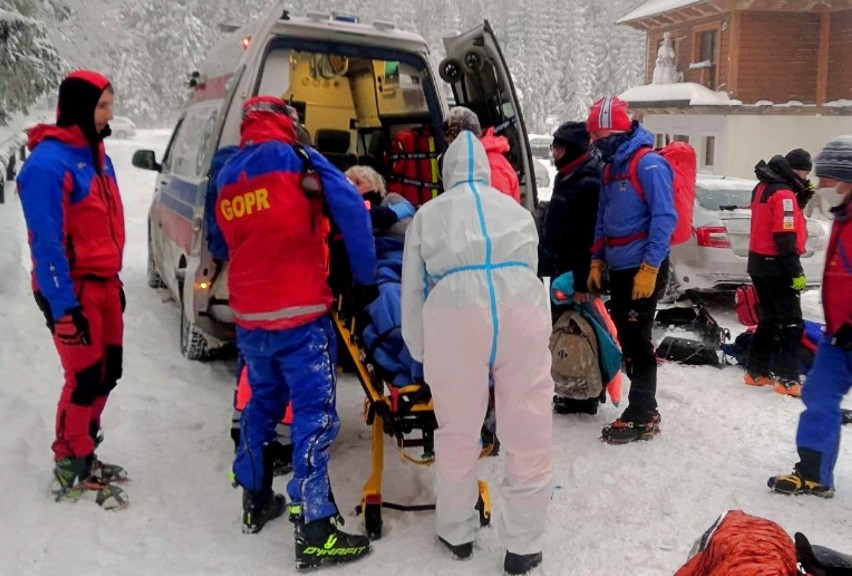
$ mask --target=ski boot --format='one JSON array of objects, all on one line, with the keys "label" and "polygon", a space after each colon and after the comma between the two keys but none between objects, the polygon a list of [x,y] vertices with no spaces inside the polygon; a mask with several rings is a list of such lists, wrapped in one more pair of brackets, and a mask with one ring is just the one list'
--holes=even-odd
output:
[{"label": "ski boot", "polygon": [[438,538],[441,544],[442,544],[451,552],[452,556],[455,560],[466,560],[471,557],[473,550],[473,543],[469,542],[457,545],[453,545],[451,544],[443,538],[439,536]]},{"label": "ski boot", "polygon": [[758,387],[769,385],[774,385],[775,381],[771,377],[767,375],[754,375],[747,371],[744,377],[744,382],[746,385]]},{"label": "ski boot", "polygon": [[797,381],[781,379],[776,379],[774,389],[779,394],[792,396],[797,398],[801,397],[802,385]]},{"label": "ski boot", "polygon": [[51,490],[57,502],[64,501],[76,502],[88,494],[93,495],[96,503],[103,508],[109,510],[118,510],[126,508],[129,504],[126,494],[119,488],[110,485],[92,474],[93,455],[81,458],[65,458],[55,462],[54,479]]},{"label": "ski boot", "polygon": [[767,484],[770,489],[775,492],[787,495],[793,495],[808,494],[828,499],[833,497],[835,490],[816,481],[808,480],[799,472],[798,465],[791,474],[774,476],[768,479]]},{"label": "ski boot", "polygon": [[541,552],[532,554],[522,555],[515,554],[507,551],[504,561],[504,571],[507,575],[514,576],[520,576],[528,573],[541,564],[543,557]]},{"label": "ski boot", "polygon": [[279,517],[283,514],[287,506],[285,495],[274,493],[273,488],[274,464],[273,443],[263,444],[263,476],[260,490],[256,492],[250,491],[244,487],[242,502],[243,506],[242,525],[242,531],[246,534],[255,534],[261,531],[266,523]]},{"label": "ski boot", "polygon": [[260,532],[266,523],[281,516],[286,508],[286,499],[284,495],[274,493],[271,488],[254,494],[244,488],[242,502],[243,506],[242,531],[246,534],[255,534]]},{"label": "ski boot", "polygon": [[371,552],[369,537],[350,534],[338,530],[338,524],[343,525],[342,520],[339,516],[319,519],[305,524],[301,503],[292,503],[289,508],[290,519],[294,524],[296,566],[299,571],[319,567],[326,564],[349,562],[355,561],[365,556]]},{"label": "ski boot", "polygon": [[626,419],[623,416],[611,424],[603,428],[601,437],[603,441],[609,444],[626,444],[634,441],[643,440],[650,440],[660,433],[659,425],[661,421],[661,417],[655,410],[645,422],[638,422]]}]

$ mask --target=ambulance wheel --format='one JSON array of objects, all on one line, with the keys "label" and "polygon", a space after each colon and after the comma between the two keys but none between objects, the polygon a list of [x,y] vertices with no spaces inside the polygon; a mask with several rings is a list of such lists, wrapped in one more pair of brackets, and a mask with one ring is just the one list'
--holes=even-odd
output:
[{"label": "ambulance wheel", "polygon": [[439,74],[442,80],[448,83],[453,83],[461,80],[463,76],[462,65],[456,58],[446,58],[439,64]]},{"label": "ambulance wheel", "polygon": [[370,540],[379,540],[382,536],[382,511],[381,504],[366,504],[364,508],[364,522],[366,533]]},{"label": "ambulance wheel", "polygon": [[197,327],[187,316],[185,309],[184,300],[182,295],[183,291],[183,283],[179,285],[181,295],[180,347],[182,355],[189,360],[198,360],[203,359],[207,351],[207,345],[204,336]]}]

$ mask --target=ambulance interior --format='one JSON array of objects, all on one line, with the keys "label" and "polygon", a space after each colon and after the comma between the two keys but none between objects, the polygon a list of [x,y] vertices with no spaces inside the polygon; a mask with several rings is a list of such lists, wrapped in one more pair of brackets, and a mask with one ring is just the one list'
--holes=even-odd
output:
[{"label": "ambulance interior", "polygon": [[434,166],[424,178],[438,185],[437,157],[444,145],[440,126],[442,114],[436,90],[424,62],[411,55],[400,54],[401,60],[371,58],[367,55],[342,55],[283,48],[273,50],[268,54],[261,74],[258,94],[278,94],[297,110],[302,123],[309,133],[312,145],[342,171],[356,164],[371,166],[383,175],[392,188],[391,162],[388,155],[394,135],[403,130],[425,127],[432,137],[425,146],[432,149],[416,152],[429,152]]}]

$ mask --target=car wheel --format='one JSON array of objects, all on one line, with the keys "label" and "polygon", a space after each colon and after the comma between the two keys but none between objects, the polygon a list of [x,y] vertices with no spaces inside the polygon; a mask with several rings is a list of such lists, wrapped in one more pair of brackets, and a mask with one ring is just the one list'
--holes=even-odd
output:
[{"label": "car wheel", "polygon": [[181,352],[184,357],[190,360],[201,360],[207,355],[207,343],[202,332],[197,327],[187,316],[183,296],[183,287],[182,283],[179,287],[181,295],[180,303],[181,307],[180,338],[180,342]]}]

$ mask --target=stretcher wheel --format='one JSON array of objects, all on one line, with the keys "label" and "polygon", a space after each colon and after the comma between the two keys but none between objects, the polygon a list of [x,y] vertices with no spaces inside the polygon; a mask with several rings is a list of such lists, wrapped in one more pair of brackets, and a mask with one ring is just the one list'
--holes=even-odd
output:
[{"label": "stretcher wheel", "polygon": [[442,80],[449,83],[453,83],[458,81],[463,77],[462,65],[456,58],[446,58],[439,64],[439,74]]},{"label": "stretcher wheel", "polygon": [[365,504],[363,511],[364,515],[364,522],[366,533],[370,540],[379,540],[382,536],[382,528],[383,524],[382,517],[382,509],[381,504],[371,504]]}]

